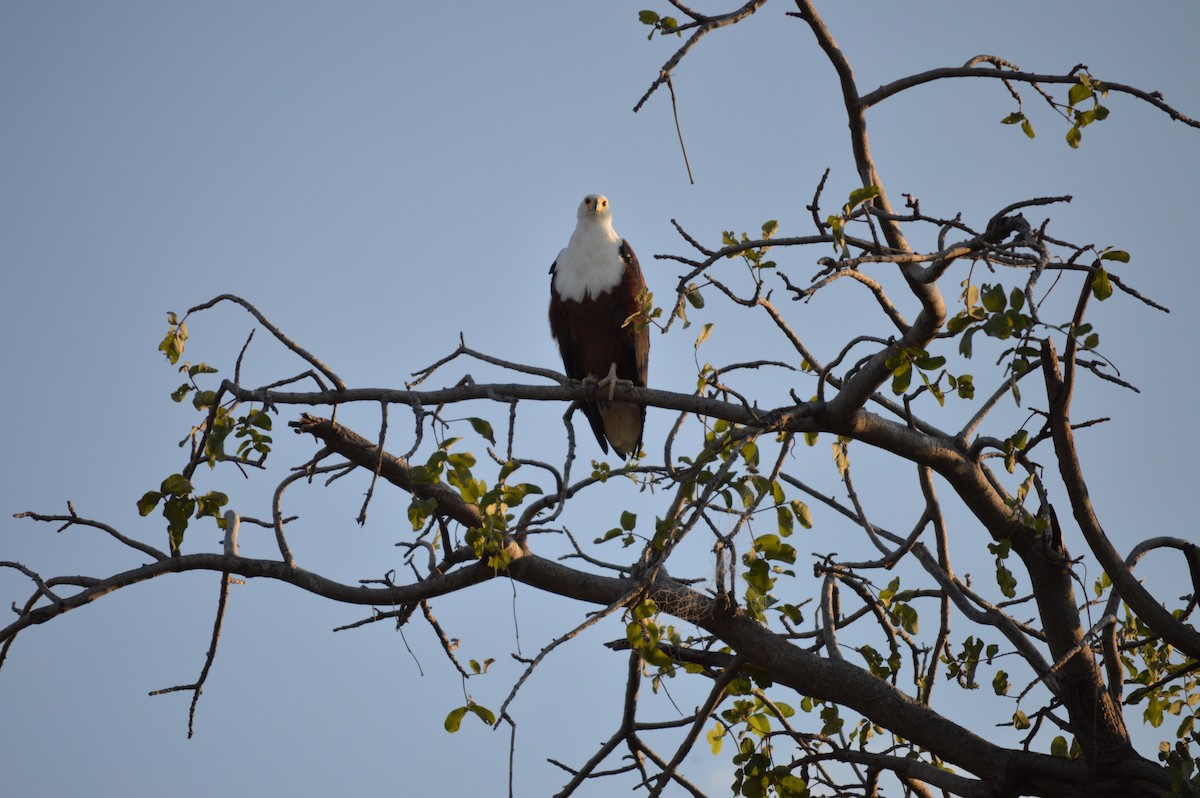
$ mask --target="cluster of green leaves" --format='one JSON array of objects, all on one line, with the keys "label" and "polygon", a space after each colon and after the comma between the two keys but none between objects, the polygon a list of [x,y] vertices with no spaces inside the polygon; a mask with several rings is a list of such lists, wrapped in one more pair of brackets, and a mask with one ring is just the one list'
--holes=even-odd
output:
[{"label": "cluster of green leaves", "polygon": [[[743,567],[742,578],[745,584],[744,607],[747,614],[762,620],[767,609],[772,608],[778,603],[772,592],[779,576],[795,577],[795,572],[785,566],[795,565],[797,549],[782,540],[779,535],[769,533],[754,537],[752,548],[742,556]],[[778,608],[788,617],[799,623],[799,609],[793,607],[789,609]],[[780,508],[790,513],[781,503]]]},{"label": "cluster of green leaves", "polygon": [[901,659],[898,648],[893,648],[886,658],[870,644],[862,644],[855,649],[862,656],[869,671],[877,678],[895,683],[900,672],[901,664]]},{"label": "cluster of green leaves", "polygon": [[[789,499],[782,484],[759,473],[760,453],[757,441],[739,438],[737,425],[718,418],[706,432],[705,443],[710,452],[715,449],[720,467],[714,464],[700,470],[682,486],[686,502],[696,501],[698,491],[708,490],[720,499],[709,506],[734,514],[773,512],[775,524],[772,532],[755,535],[750,549],[742,555],[745,612],[761,621],[768,609],[775,609],[797,624],[802,617],[799,609],[793,605],[779,603],[772,593],[778,577],[795,575],[788,567],[796,562],[796,549],[783,540],[793,535],[796,524],[811,530],[813,523],[810,508],[801,500]],[[730,460],[739,463],[745,470],[728,467]],[[691,465],[690,459],[681,457],[681,462]]]},{"label": "cluster of green leaves", "polygon": [[[924,349],[912,346],[900,347],[896,345],[884,363],[892,372],[892,392],[897,395],[903,394],[909,389],[914,372],[919,375],[925,387],[943,407],[945,400],[945,390],[941,387],[942,380],[946,379],[950,389],[963,399],[972,399],[974,395],[974,383],[972,374],[952,375],[943,368],[947,359],[942,356],[932,356]],[[940,371],[937,376],[931,380],[930,372]]]},{"label": "cluster of green leaves", "polygon": [[919,618],[918,613],[908,602],[915,594],[911,591],[904,591],[900,589],[901,582],[899,577],[894,577],[885,589],[879,591],[878,598],[886,613],[891,624],[897,628],[902,629],[909,634],[917,634],[919,630]]},{"label": "cluster of green leaves", "polygon": [[834,239],[834,249],[842,253],[848,253],[848,247],[845,240],[845,226],[856,208],[879,195],[878,186],[870,185],[853,190],[850,194],[848,200],[843,206],[840,215],[829,215],[826,220],[826,224],[829,228]]},{"label": "cluster of green leaves", "polygon": [[1001,124],[1010,125],[1019,124],[1026,136],[1031,139],[1035,137],[1035,132],[1031,123],[1022,110],[1018,110],[1008,115],[1001,120]]},{"label": "cluster of green leaves", "polygon": [[988,543],[989,552],[995,555],[996,577],[997,583],[1005,597],[1010,599],[1015,598],[1017,582],[1016,578],[1010,569],[1004,564],[1011,552],[1011,540],[1005,539],[998,542]]},{"label": "cluster of green leaves", "polygon": [[677,635],[672,640],[667,630],[658,620],[658,607],[652,599],[644,599],[630,609],[626,632],[626,638],[633,650],[637,651],[642,660],[648,664],[670,672],[675,669],[675,661],[659,647],[666,635],[668,642],[678,646],[681,642]]},{"label": "cluster of green leaves", "polygon": [[[1026,294],[1021,287],[1006,288],[1000,283],[975,285],[968,282],[962,294],[964,308],[946,322],[946,328],[949,333],[959,336],[958,352],[968,359],[973,356],[973,336],[981,331],[987,336],[998,340],[1019,339],[1017,344],[1004,351],[1001,357],[1010,357],[1006,369],[1010,375],[1010,387],[1015,401],[1019,404],[1021,400],[1016,378],[1025,373],[1040,356],[1039,348],[1032,343],[1031,337],[1036,324],[1032,315],[1026,311]],[[1106,246],[1092,265],[1090,289],[1097,301],[1103,301],[1113,294],[1112,282],[1103,265],[1104,261],[1128,263],[1131,258],[1126,251]],[[1058,329],[1073,337],[1083,349],[1094,350],[1099,346],[1100,337],[1089,322]],[[906,389],[904,356],[913,357],[921,353],[901,353],[893,356],[888,366],[895,366],[893,389],[897,388],[897,378]],[[949,381],[952,388],[957,387],[959,395],[968,398],[974,394],[972,375],[962,375]],[[936,397],[940,393],[930,387]]]},{"label": "cluster of green leaves", "polygon": [[1078,759],[1082,754],[1082,749],[1076,738],[1072,737],[1069,743],[1063,735],[1057,735],[1051,740],[1050,751],[1051,755],[1064,758],[1073,759]]},{"label": "cluster of green leaves", "polygon": [[[268,433],[272,430],[272,417],[264,410],[255,408],[252,402],[244,415],[234,415],[238,402],[218,406],[218,392],[200,387],[197,377],[219,373],[217,369],[205,363],[191,364],[185,361],[178,366],[178,371],[186,376],[186,381],[171,393],[172,400],[179,404],[192,392],[192,404],[195,409],[206,413],[206,419],[193,428],[179,444],[182,448],[196,434],[205,434],[204,454],[210,468],[229,458],[225,450],[225,443],[231,433],[240,440],[235,457],[242,462],[250,462],[252,457],[261,465],[271,450],[272,438]],[[177,365],[184,352],[187,335],[186,323],[169,311],[168,316],[169,329],[158,347],[172,365]]]},{"label": "cluster of green leaves", "polygon": [[663,17],[653,10],[640,10],[637,17],[641,23],[652,28],[647,37],[648,40],[652,39],[656,32],[661,35],[674,34],[681,37],[678,21],[674,17],[668,16]]},{"label": "cluster of green leaves", "polygon": [[[451,448],[463,438],[456,437],[443,440],[423,465],[412,466],[410,474],[416,488],[408,508],[408,516],[414,531],[418,531],[435,521],[436,502],[424,488],[443,483],[455,489],[464,501],[477,507],[483,519],[483,526],[467,529],[464,541],[471,546],[476,557],[498,570],[506,568],[510,560],[507,548],[507,533],[514,516],[509,511],[523,502],[528,495],[542,493],[541,487],[531,483],[508,484],[508,479],[521,464],[511,460],[501,465],[495,486],[489,487],[485,480],[475,477],[473,470],[477,462],[475,456],[469,452],[450,452]],[[469,422],[475,430],[485,438],[491,438],[491,426],[483,419],[471,418]]]},{"label": "cluster of green leaves", "polygon": [[468,712],[472,713],[488,726],[492,726],[495,722],[495,714],[487,708],[476,703],[468,697],[467,704],[456,708],[449,713],[444,722],[444,727],[448,733],[455,733],[460,729],[462,720]]},{"label": "cluster of green leaves", "polygon": [[[722,242],[727,247],[736,247],[743,248],[738,251],[727,254],[727,258],[742,258],[746,265],[753,270],[769,269],[777,266],[775,261],[765,259],[766,254],[772,247],[768,244],[758,247],[747,247],[751,240],[747,233],[743,232],[738,236],[733,231],[727,230],[722,233]],[[763,223],[761,227],[761,241],[769,241],[778,230],[778,221],[773,219]]]},{"label": "cluster of green leaves", "polygon": [[169,327],[168,331],[158,346],[158,350],[164,353],[169,362],[173,365],[177,363],[183,353],[188,334],[186,323],[178,318],[174,312],[167,313]]},{"label": "cluster of green leaves", "polygon": [[190,480],[180,474],[174,474],[164,479],[158,491],[149,491],[138,500],[137,506],[141,516],[147,516],[162,502],[162,515],[167,520],[172,550],[178,550],[182,543],[185,531],[193,515],[197,519],[207,516],[217,519],[218,526],[225,526],[220,511],[228,502],[228,498],[223,492],[211,491],[201,495],[197,494]]},{"label": "cluster of green leaves", "polygon": [[[1024,312],[1026,297],[1021,287],[1014,287],[1006,294],[1003,284],[983,284],[979,286],[969,284],[963,294],[964,308],[947,321],[947,330],[954,334],[960,334],[959,351],[965,357],[970,358],[973,353],[973,335],[981,330],[989,337],[1006,340],[1014,336],[1021,336],[1034,325],[1033,318]],[[1019,347],[1015,353],[1021,364],[1011,366],[1019,373],[1029,366],[1026,358],[1038,356],[1035,347]]]},{"label": "cluster of green leaves", "polygon": [[[907,602],[915,595],[909,590],[901,590],[899,576],[888,583],[887,587],[879,591],[877,597],[890,624],[896,629],[900,629],[910,635],[916,635],[919,629],[919,618],[916,608]],[[894,684],[900,673],[900,650],[894,643],[888,655],[884,656],[873,647],[865,643],[855,648],[865,662],[868,669],[875,677],[888,680]],[[873,731],[859,723],[855,733],[864,734],[869,738]]]},{"label": "cluster of green leaves", "polygon": [[[1173,746],[1165,741],[1160,742],[1158,759],[1165,764],[1171,770],[1173,775],[1170,795],[1175,796],[1191,795],[1195,793],[1188,790],[1200,784],[1200,773],[1198,773],[1196,759],[1192,754],[1189,743],[1179,739]],[[1193,734],[1192,741],[1196,740]]]},{"label": "cluster of green leaves", "polygon": [[[1078,74],[1079,82],[1072,85],[1068,93],[1068,114],[1072,125],[1066,135],[1066,142],[1073,148],[1079,148],[1082,128],[1094,122],[1102,121],[1108,117],[1109,110],[1101,104],[1100,99],[1107,97],[1108,91],[1104,84],[1095,80],[1086,71]],[[1087,108],[1082,107],[1089,99],[1092,105]]]},{"label": "cluster of green leaves", "polygon": [[610,529],[601,536],[593,541],[598,544],[620,537],[625,548],[632,545],[636,539],[633,533],[636,527],[637,515],[627,510],[623,510],[620,515],[619,526]]},{"label": "cluster of green leaves", "polygon": [[[809,794],[806,781],[793,773],[791,767],[775,764],[770,737],[774,724],[795,715],[795,710],[790,705],[780,702],[766,703],[760,692],[773,684],[765,673],[751,668],[731,680],[725,695],[735,697],[730,705],[719,713],[717,722],[707,737],[714,755],[720,754],[726,735],[736,738],[738,751],[731,760],[736,767],[732,788],[733,794],[756,798],[775,796],[779,798],[806,798]],[[811,699],[805,698],[810,706],[804,711],[812,711]]]},{"label": "cluster of green leaves", "polygon": [[[180,363],[188,337],[186,322],[172,312],[167,312],[168,330],[158,347],[170,364],[178,366],[178,370],[187,380],[171,393],[172,401],[179,403],[192,393],[192,407],[205,414],[205,419],[191,430],[178,446],[183,447],[199,433],[204,439],[204,456],[210,468],[229,458],[225,450],[225,444],[231,433],[240,441],[235,458],[247,463],[255,455],[259,464],[270,453],[272,421],[268,413],[251,405],[244,415],[234,414],[239,405],[235,400],[227,405],[218,405],[218,392],[201,387],[197,381],[200,377],[217,373],[217,369],[205,363]],[[222,528],[221,508],[229,502],[226,494],[216,491],[198,494],[189,478],[176,472],[163,480],[159,489],[146,492],[137,502],[139,513],[146,517],[162,502],[162,514],[167,521],[172,550],[179,550],[190,518],[214,517]]]},{"label": "cluster of green leaves", "polygon": [[[1081,72],[1078,76],[1078,82],[1071,85],[1068,94],[1068,103],[1063,111],[1071,125],[1064,138],[1070,147],[1076,148],[1080,146],[1083,128],[1095,122],[1102,121],[1108,117],[1109,109],[1101,104],[1100,100],[1107,97],[1108,89],[1103,83],[1094,79],[1086,72]],[[1031,139],[1035,138],[1035,132],[1031,123],[1021,108],[1018,100],[1018,110],[1001,119],[1001,123],[1007,125],[1019,125],[1027,137]],[[1092,101],[1090,107],[1084,107],[1088,100]]]},{"label": "cluster of green leaves", "polygon": [[963,292],[964,308],[947,322],[947,330],[953,334],[960,334],[959,351],[966,359],[973,356],[973,336],[980,331],[989,337],[1001,340],[1018,337],[1020,342],[1006,351],[1001,357],[1010,356],[1006,369],[1010,374],[1010,387],[1015,401],[1019,404],[1021,400],[1016,378],[1028,370],[1033,360],[1041,356],[1038,348],[1030,344],[1029,337],[1034,325],[1033,317],[1025,312],[1026,295],[1020,287],[1014,287],[1006,293],[1004,285],[983,283],[980,287],[969,283]]},{"label": "cluster of green leaves", "polygon": [[[1197,707],[1200,703],[1200,672],[1195,661],[1181,656],[1171,645],[1160,638],[1126,607],[1123,628],[1124,636],[1136,641],[1123,647],[1120,658],[1126,674],[1125,684],[1138,686],[1138,690],[1129,696],[1133,704],[1144,702],[1143,717],[1153,728],[1159,728],[1169,715],[1181,718],[1173,735],[1180,739],[1200,734],[1197,722]],[[1175,610],[1176,617],[1182,617],[1182,610]]]},{"label": "cluster of green leaves", "polygon": [[636,332],[640,332],[662,315],[662,309],[654,306],[653,301],[653,293],[642,287],[635,296],[637,309],[622,322],[622,328],[630,327]]},{"label": "cluster of green leaves", "polygon": [[[991,666],[995,657],[999,652],[999,646],[995,644],[984,645],[984,641],[969,635],[963,643],[961,651],[957,654],[953,653],[952,646],[948,645],[942,655],[942,661],[947,667],[947,675],[965,689],[974,690],[980,686],[976,679],[977,670],[982,661]],[[1007,690],[1007,675],[999,670],[993,680],[993,687],[997,695],[1004,695]]]},{"label": "cluster of green leaves", "polygon": [[197,427],[193,428],[192,433],[180,442],[181,447],[197,432],[208,432],[205,442],[205,457],[210,468],[215,467],[216,463],[231,459],[225,450],[225,444],[231,433],[235,439],[240,439],[234,458],[241,462],[254,462],[261,464],[271,450],[272,438],[268,433],[272,430],[272,421],[268,412],[252,407],[243,415],[235,415],[233,411],[239,406],[235,403],[228,406],[212,406],[209,417]]}]

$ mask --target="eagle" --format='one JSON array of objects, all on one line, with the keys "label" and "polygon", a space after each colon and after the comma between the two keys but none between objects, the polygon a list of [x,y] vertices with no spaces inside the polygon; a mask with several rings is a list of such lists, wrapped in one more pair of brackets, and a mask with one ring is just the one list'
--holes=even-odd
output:
[{"label": "eagle", "polygon": [[607,392],[609,399],[582,403],[582,408],[603,451],[607,454],[609,444],[622,459],[637,453],[641,446],[646,410],[642,405],[611,400],[619,381],[642,387],[647,385],[649,333],[645,325],[636,325],[630,318],[643,310],[642,303],[646,286],[639,262],[628,242],[614,231],[609,200],[601,194],[588,194],[577,208],[577,225],[566,247],[561,250],[551,267],[549,318],[551,331],[558,344],[567,376],[575,380],[596,380]]}]

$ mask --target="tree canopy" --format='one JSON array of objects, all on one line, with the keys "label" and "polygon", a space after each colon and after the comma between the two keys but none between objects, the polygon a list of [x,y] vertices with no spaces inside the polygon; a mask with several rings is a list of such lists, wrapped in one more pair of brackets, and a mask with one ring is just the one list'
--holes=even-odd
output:
[{"label": "tree canopy", "polygon": [[[412,363],[403,384],[357,385],[323,357],[319,331],[286,329],[252,298],[224,292],[169,317],[158,350],[179,374],[169,399],[195,411],[179,442],[183,463],[129,499],[140,516],[157,519],[158,541],[126,534],[124,521],[36,507],[17,516],[64,529],[90,528],[127,550],[129,566],[103,575],[44,574],[34,562],[3,561],[30,584],[1,634],[0,665],[43,625],[130,586],[196,571],[217,574],[216,623],[195,680],[155,692],[190,694],[189,735],[210,669],[223,656],[222,623],[246,598],[235,583],[279,582],[362,612],[340,629],[430,627],[464,694],[447,702],[446,732],[479,722],[506,732],[512,748],[508,792],[519,794],[522,761],[545,755],[562,770],[561,796],[630,786],[650,794],[712,794],[690,774],[701,751],[729,760],[735,795],[1197,795],[1194,725],[1200,643],[1192,619],[1200,583],[1200,550],[1183,529],[1116,535],[1088,487],[1089,459],[1121,454],[1086,449],[1112,394],[1137,391],[1114,356],[1105,306],[1162,312],[1172,299],[1144,294],[1120,229],[1059,233],[1053,217],[1070,195],[976,196],[968,215],[949,197],[917,197],[890,185],[869,133],[873,113],[961,80],[997,85],[996,122],[1014,139],[1058,137],[1065,157],[1087,145],[1119,97],[1125,114],[1157,114],[1161,124],[1199,125],[1156,93],[1080,65],[1061,73],[1025,70],[1001,56],[981,55],[960,65],[896,74],[868,90],[812,3],[800,0],[786,14],[798,46],[816,48],[843,101],[809,123],[845,128],[853,176],[818,169],[786,224],[771,216],[730,229],[698,230],[675,218],[676,250],[654,256],[654,303],[630,323],[653,328],[650,388],[618,386],[616,398],[645,405],[661,420],[637,459],[599,459],[576,403],[596,398],[596,387],[463,337],[434,363]],[[611,714],[587,719],[606,737],[580,760],[524,748],[521,703],[560,648],[581,646],[624,684],[605,699]],[[516,614],[512,677],[497,691],[496,656],[478,657],[436,608],[500,581],[529,601],[574,600],[534,645]],[[397,553],[387,562],[360,561],[352,574],[328,571],[296,541],[338,532],[308,528],[292,497],[324,486],[360,525],[390,512]],[[756,25],[764,2],[706,15],[677,2],[630,20],[670,53],[637,105],[676,104],[675,73],[731,26]],[[201,361],[192,333],[215,313],[237,345]],[[684,385],[655,380],[658,352],[691,352],[695,368]],[[1146,576],[1147,555],[1185,575],[1183,597]],[[1170,742],[1149,750],[1130,730],[1145,723]],[[556,736],[578,735],[582,726],[566,711]],[[428,335],[388,321],[391,337]],[[963,160],[1005,157],[964,146]],[[688,128],[678,125],[680,160],[687,158]],[[541,274],[519,281],[546,290]],[[264,366],[257,349],[281,353]],[[352,480],[361,496],[337,493]]]}]

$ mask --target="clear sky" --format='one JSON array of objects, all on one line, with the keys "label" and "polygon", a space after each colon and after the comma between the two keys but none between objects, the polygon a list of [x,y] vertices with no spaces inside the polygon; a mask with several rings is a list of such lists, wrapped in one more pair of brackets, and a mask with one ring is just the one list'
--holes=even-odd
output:
[{"label": "clear sky", "polygon": [[[679,113],[697,184],[687,182],[666,93],[630,112],[678,42],[647,40],[634,3],[522,2],[0,3],[0,413],[7,429],[0,473],[0,559],[20,561],[42,574],[106,575],[141,562],[98,533],[12,520],[12,512],[76,510],[164,546],[161,517],[138,518],[134,501],[184,462],[177,446],[194,418],[167,398],[180,379],[155,350],[166,316],[226,292],[243,296],[355,386],[392,387],[454,348],[459,338],[502,358],[558,367],[546,325],[547,268],[569,235],[581,196],[603,191],[660,298],[670,295],[678,270],[652,255],[685,251],[670,218],[706,242],[778,218],[781,234],[809,232],[806,205],[823,170],[831,166],[829,197],[844,197],[855,184],[838,97],[807,30],[772,1],[752,21],[709,36],[676,73]],[[470,722],[453,738],[440,725],[464,691],[426,625],[329,633],[365,615],[270,583],[234,587],[220,654],[198,710],[196,739],[186,740],[187,694],[149,698],[148,691],[194,680],[207,648],[218,578],[207,574],[167,578],[125,591],[20,636],[0,676],[0,773],[11,796],[281,794],[504,794],[508,738]],[[1059,236],[1131,251],[1123,276],[1173,309],[1168,317],[1123,299],[1096,310],[1113,358],[1141,396],[1102,386],[1082,400],[1078,415],[1114,419],[1083,442],[1094,496],[1119,549],[1151,534],[1194,535],[1196,348],[1195,186],[1200,182],[1200,135],[1146,105],[1114,96],[1109,120],[1086,130],[1081,151],[1066,148],[1061,121],[1026,91],[1037,139],[998,124],[1013,102],[996,82],[963,81],[911,90],[872,112],[873,150],[891,195],[918,194],[925,211],[982,225],[995,210],[1030,196],[1075,194],[1075,203],[1052,211]],[[1183,113],[1200,116],[1197,4],[1008,2],[1000,6],[946,1],[827,3],[826,22],[853,62],[862,88],[991,52],[1036,72],[1064,72],[1082,61],[1099,78],[1161,91]],[[516,702],[518,795],[551,795],[565,779],[545,758],[580,764],[618,720],[624,657],[600,646],[622,632],[609,624],[554,654]],[[526,656],[581,620],[586,609],[497,582],[436,606],[467,657],[497,659],[496,672],[467,686],[475,699],[496,709],[520,670],[508,655],[519,646]],[[346,480],[327,489],[295,487],[293,510],[306,516],[292,543],[303,566],[349,582],[401,568],[405,497],[380,495],[365,528],[353,524],[366,482]],[[229,367],[253,322],[225,306],[193,320],[190,358]],[[651,384],[688,391],[695,381],[691,333],[653,341]],[[260,331],[245,364],[265,381],[301,370]],[[238,484],[226,473],[220,485],[245,515],[267,516],[271,479]],[[701,755],[692,774],[717,796],[728,786],[727,758]],[[523,433],[555,445],[561,407],[531,411]],[[301,462],[312,447],[289,433],[278,418],[279,468]],[[0,599],[24,602],[29,582],[0,570]],[[201,525],[186,544],[191,551],[216,548],[216,528]],[[746,343],[735,324],[718,321],[713,346]],[[660,442],[669,422],[652,414],[647,436]],[[812,253],[795,253],[797,274],[813,273]],[[248,539],[248,554],[270,556],[268,539]],[[598,529],[574,519],[588,540],[613,524],[606,516]],[[372,435],[376,415],[347,415]],[[806,325],[838,318],[814,307]]]}]

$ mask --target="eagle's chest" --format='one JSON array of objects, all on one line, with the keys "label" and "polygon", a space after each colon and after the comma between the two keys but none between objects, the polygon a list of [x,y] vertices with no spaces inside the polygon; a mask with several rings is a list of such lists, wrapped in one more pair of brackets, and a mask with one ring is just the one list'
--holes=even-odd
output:
[{"label": "eagle's chest", "polygon": [[624,275],[624,264],[620,256],[619,245],[610,240],[590,237],[579,240],[572,240],[566,249],[562,251],[556,261],[553,288],[561,299],[579,301],[589,297],[593,298],[612,291],[621,283]]}]

